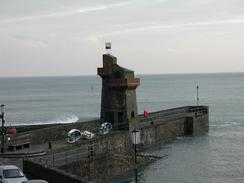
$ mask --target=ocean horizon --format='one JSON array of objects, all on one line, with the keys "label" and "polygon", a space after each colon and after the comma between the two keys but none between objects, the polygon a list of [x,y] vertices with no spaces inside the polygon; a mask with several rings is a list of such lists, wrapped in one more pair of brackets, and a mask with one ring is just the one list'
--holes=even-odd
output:
[{"label": "ocean horizon", "polygon": [[[90,120],[95,118],[99,118],[100,113],[101,93],[101,88],[102,82],[99,76],[92,75],[90,76],[67,76],[15,77],[5,77],[0,78],[0,102],[6,105],[6,125],[61,123],[68,123],[72,122]],[[242,82],[241,79],[244,75],[244,73],[213,73],[209,74],[205,73],[195,74],[190,73],[184,74],[152,74],[136,75],[141,79],[141,83],[137,90],[138,113],[141,113],[145,110],[152,112],[163,109],[188,105],[196,105],[196,87],[199,86],[200,105],[210,105],[210,118],[214,118],[221,115],[216,112],[223,107],[215,107],[218,102],[214,95],[218,93],[232,94],[224,91],[224,85],[226,86],[226,90],[230,90],[231,85],[235,84],[238,88],[238,81]]]},{"label": "ocean horizon", "polygon": [[[244,74],[244,72],[189,72],[183,73],[185,72],[180,73],[180,72],[178,73],[138,73],[134,75],[138,76],[149,75],[149,76],[158,75],[193,75],[216,74]],[[95,77],[99,76],[95,74],[83,74],[85,75],[79,74],[81,75],[18,75],[4,76],[0,76],[0,78],[42,78],[59,77]]]}]

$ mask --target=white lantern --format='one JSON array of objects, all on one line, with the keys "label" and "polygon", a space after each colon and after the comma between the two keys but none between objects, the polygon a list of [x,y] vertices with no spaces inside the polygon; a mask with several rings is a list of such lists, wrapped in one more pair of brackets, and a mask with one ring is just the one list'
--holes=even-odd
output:
[{"label": "white lantern", "polygon": [[105,48],[106,50],[110,50],[111,48],[111,43],[110,42],[106,42],[105,44]]},{"label": "white lantern", "polygon": [[136,129],[134,129],[131,133],[132,140],[132,144],[137,145],[141,143],[140,135],[140,131]]}]

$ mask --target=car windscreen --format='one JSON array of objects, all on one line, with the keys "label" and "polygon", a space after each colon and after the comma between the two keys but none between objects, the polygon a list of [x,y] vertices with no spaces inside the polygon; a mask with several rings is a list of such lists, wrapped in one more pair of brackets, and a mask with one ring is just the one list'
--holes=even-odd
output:
[{"label": "car windscreen", "polygon": [[6,178],[13,178],[24,177],[23,173],[18,169],[7,169],[3,170],[3,177]]}]

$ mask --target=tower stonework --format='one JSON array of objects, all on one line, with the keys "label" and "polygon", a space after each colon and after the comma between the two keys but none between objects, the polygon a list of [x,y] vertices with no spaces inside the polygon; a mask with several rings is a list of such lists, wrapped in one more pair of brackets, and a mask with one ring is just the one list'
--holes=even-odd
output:
[{"label": "tower stonework", "polygon": [[127,129],[132,129],[136,127],[138,123],[138,117],[136,95],[136,89],[140,82],[140,78],[134,78],[134,71],[127,69],[122,67],[117,64],[117,58],[109,54],[103,54],[103,68],[97,68],[97,73],[102,79],[102,84],[101,107],[101,111],[100,116],[101,122],[110,122],[113,126],[113,128],[118,130]]}]

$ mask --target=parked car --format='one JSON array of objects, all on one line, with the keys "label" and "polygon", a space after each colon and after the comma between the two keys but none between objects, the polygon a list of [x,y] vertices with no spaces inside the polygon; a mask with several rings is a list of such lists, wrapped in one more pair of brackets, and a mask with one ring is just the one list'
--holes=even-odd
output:
[{"label": "parked car", "polygon": [[23,181],[27,181],[27,179],[23,173],[20,169],[20,168],[17,167],[13,165],[0,165],[0,183],[22,183]]},{"label": "parked car", "polygon": [[82,138],[85,139],[91,139],[96,135],[94,133],[87,131],[83,131],[82,134]]},{"label": "parked car", "polygon": [[104,135],[109,133],[112,129],[112,124],[109,122],[105,122],[101,124],[100,131],[99,130],[100,135]]},{"label": "parked car", "polygon": [[23,181],[22,183],[49,183],[47,181],[43,180],[36,179],[34,180]]},{"label": "parked car", "polygon": [[68,136],[66,139],[66,140],[68,143],[72,143],[76,142],[81,138],[83,133],[79,130],[77,129],[73,129],[69,131],[67,136]]},{"label": "parked car", "polygon": [[92,139],[95,135],[94,133],[87,131],[81,131],[77,129],[73,129],[69,131],[66,140],[69,143],[74,143],[81,139],[81,138],[84,139]]}]

